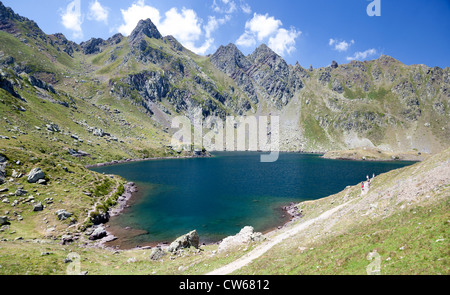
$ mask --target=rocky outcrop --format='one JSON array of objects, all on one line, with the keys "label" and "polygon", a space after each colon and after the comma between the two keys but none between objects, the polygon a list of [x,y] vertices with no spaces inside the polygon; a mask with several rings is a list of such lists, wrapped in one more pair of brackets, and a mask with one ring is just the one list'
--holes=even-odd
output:
[{"label": "rocky outcrop", "polygon": [[194,230],[178,238],[173,242],[169,245],[168,250],[170,252],[176,252],[181,249],[186,248],[195,247],[193,248],[198,248],[199,246],[199,238],[198,234],[196,230]]},{"label": "rocky outcrop", "polygon": [[156,27],[150,19],[145,19],[147,20],[140,20],[137,25],[136,27],[129,36],[129,42],[134,45],[139,44],[139,42],[143,40],[144,36],[148,37],[149,38],[161,39],[163,37],[162,36]]},{"label": "rocky outcrop", "polygon": [[41,80],[31,75],[28,78],[31,85],[48,91],[54,94],[56,93],[56,92],[52,85],[48,84]]},{"label": "rocky outcrop", "polygon": [[72,216],[72,214],[63,209],[59,209],[61,210],[56,211],[56,213],[58,220],[65,220],[70,217]]},{"label": "rocky outcrop", "polygon": [[61,33],[55,33],[57,34],[49,35],[49,43],[57,48],[58,51],[62,51],[66,53],[71,57],[73,57],[74,53],[80,51],[80,46],[74,42],[69,40]]},{"label": "rocky outcrop", "polygon": [[11,82],[5,77],[0,72],[0,88],[8,92],[9,93],[13,96],[17,98],[21,98],[19,94],[15,91],[13,86]]},{"label": "rocky outcrop", "polygon": [[90,240],[97,240],[107,236],[107,233],[104,227],[100,226],[96,228],[95,229],[93,232],[89,237]]},{"label": "rocky outcrop", "polygon": [[37,180],[44,179],[45,179],[45,173],[40,169],[42,168],[35,168],[31,170],[27,176],[27,181],[30,183],[35,183],[39,181]]},{"label": "rocky outcrop", "polygon": [[6,174],[6,167],[8,159],[5,155],[1,154],[0,155],[0,185],[4,183],[5,182]]},{"label": "rocky outcrop", "polygon": [[155,247],[157,248],[153,248],[149,257],[151,260],[155,261],[159,260],[164,257],[167,253],[162,249],[159,247]]},{"label": "rocky outcrop", "polygon": [[0,216],[0,226],[7,225],[11,224],[10,223],[10,222],[7,216]]},{"label": "rocky outcrop", "polygon": [[245,246],[252,242],[259,242],[264,240],[264,236],[258,232],[254,233],[254,228],[250,226],[245,226],[247,227],[242,228],[238,234],[234,236],[230,236],[222,240],[222,241],[219,245],[218,249],[218,253],[224,252],[244,246]]},{"label": "rocky outcrop", "polygon": [[280,109],[288,103],[296,91],[300,90],[303,86],[303,82],[292,66],[291,68],[284,60],[267,46],[263,44],[256,49],[252,54],[246,57],[240,52],[234,44],[220,47],[210,58],[211,63],[224,73],[231,77],[249,98],[253,104],[257,104],[262,98],[273,101],[276,107]]},{"label": "rocky outcrop", "polygon": [[106,41],[100,38],[91,38],[91,39],[85,42],[82,42],[80,45],[82,52],[87,55],[95,54],[101,52],[101,47],[105,45],[106,45]]}]

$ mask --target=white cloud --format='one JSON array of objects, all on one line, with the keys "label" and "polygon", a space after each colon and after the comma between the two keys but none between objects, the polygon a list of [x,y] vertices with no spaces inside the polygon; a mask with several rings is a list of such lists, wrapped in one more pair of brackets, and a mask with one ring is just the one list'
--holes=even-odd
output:
[{"label": "white cloud", "polygon": [[221,25],[223,25],[228,22],[231,18],[231,16],[230,15],[226,15],[224,18],[220,18],[218,19],[214,16],[209,16],[208,19],[208,23],[204,26],[205,34],[206,38],[210,38],[212,33],[218,29]]},{"label": "white cloud", "polygon": [[81,11],[81,0],[74,0],[68,4],[65,10],[61,15],[61,21],[64,27],[72,31],[73,33],[73,38],[78,39],[83,38],[83,32],[81,26],[83,22]]},{"label": "white cloud", "polygon": [[301,33],[301,31],[299,31],[293,27],[289,30],[282,28],[282,22],[266,13],[265,15],[254,13],[253,18],[247,21],[245,25],[245,31],[236,42],[237,45],[248,47],[254,46],[259,42],[268,41],[268,46],[273,50],[280,55],[289,54],[295,50],[296,40]]},{"label": "white cloud", "polygon": [[377,54],[377,50],[373,48],[362,52],[357,52],[352,56],[347,58],[348,61],[355,60],[361,60],[365,59],[370,56],[376,55]]},{"label": "white cloud", "polygon": [[165,18],[159,25],[155,24],[163,35],[172,35],[179,41],[183,44],[189,42],[196,41],[202,36],[202,31],[200,21],[195,12],[191,9],[182,8],[181,13],[179,13],[177,8],[172,8],[165,13]]},{"label": "white cloud", "polygon": [[108,16],[109,14],[108,10],[99,3],[98,0],[95,0],[95,2],[91,2],[89,6],[89,8],[88,19],[93,20],[107,24],[108,20]]},{"label": "white cloud", "polygon": [[262,41],[264,39],[277,32],[278,28],[282,25],[281,21],[269,16],[268,14],[262,15],[255,13],[252,19],[246,22],[245,29],[257,35],[258,41]]},{"label": "white cloud", "polygon": [[256,45],[256,41],[254,36],[252,33],[246,32],[243,34],[242,34],[236,42],[237,45],[247,47],[251,47]]},{"label": "white cloud", "polygon": [[150,18],[155,25],[158,26],[160,19],[160,13],[156,8],[146,5],[145,4],[144,0],[139,0],[132,4],[129,8],[125,10],[121,9],[121,11],[124,22],[118,29],[119,32],[126,36],[130,34],[135,28],[140,20]]},{"label": "white cloud", "polygon": [[230,14],[234,13],[237,9],[237,6],[234,0],[214,0],[213,3],[212,7],[215,12],[217,13]]},{"label": "white cloud", "polygon": [[269,41],[268,46],[277,53],[282,56],[286,53],[289,54],[294,51],[296,50],[295,46],[296,44],[295,39],[302,33],[294,28],[291,28],[289,31],[285,29],[281,28],[274,37],[269,38]]},{"label": "white cloud", "polygon": [[[161,16],[160,11],[152,6],[146,5],[144,0],[138,0],[125,10],[121,10],[124,23],[118,29],[119,32],[127,36],[132,32],[140,20],[150,18],[163,36],[172,35],[182,44],[189,49],[198,54],[204,54],[212,45],[214,41],[211,37],[211,33],[218,28],[219,25],[224,22],[228,18],[220,19],[210,19],[208,23],[205,27],[205,33],[202,29],[202,19],[199,18],[194,10],[182,7],[181,11],[174,7],[166,12]],[[206,32],[206,39],[200,47],[195,45],[203,36]]]},{"label": "white cloud", "polygon": [[333,46],[334,44],[334,48],[333,49],[338,51],[341,52],[347,51],[350,47],[350,46],[354,44],[355,42],[356,41],[352,40],[349,42],[344,41],[346,40],[339,42],[338,40],[334,39],[330,39],[329,42],[329,46]]},{"label": "white cloud", "polygon": [[249,4],[243,1],[241,1],[241,5],[240,6],[243,12],[247,14],[249,14],[253,11],[252,10]]}]

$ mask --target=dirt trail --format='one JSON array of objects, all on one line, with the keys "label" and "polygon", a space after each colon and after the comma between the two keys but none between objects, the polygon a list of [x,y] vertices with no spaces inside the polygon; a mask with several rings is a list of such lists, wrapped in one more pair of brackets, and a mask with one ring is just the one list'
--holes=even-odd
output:
[{"label": "dirt trail", "polygon": [[349,201],[345,203],[327,211],[323,213],[319,216],[310,220],[301,223],[287,230],[282,233],[275,236],[270,240],[258,246],[253,250],[242,257],[234,261],[229,264],[215,270],[206,274],[207,275],[226,275],[231,273],[245,266],[250,263],[254,260],[261,256],[268,251],[274,246],[278,244],[284,240],[291,237],[315,223],[328,218],[352,201]]}]

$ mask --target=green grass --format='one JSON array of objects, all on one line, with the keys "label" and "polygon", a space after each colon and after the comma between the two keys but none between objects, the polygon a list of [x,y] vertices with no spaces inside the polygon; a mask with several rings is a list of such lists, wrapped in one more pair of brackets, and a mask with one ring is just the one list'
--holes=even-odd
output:
[{"label": "green grass", "polygon": [[432,206],[421,206],[402,211],[388,218],[379,221],[357,226],[342,234],[328,238],[324,238],[306,245],[301,241],[287,241],[282,248],[278,247],[250,266],[242,269],[234,274],[246,274],[250,273],[263,274],[286,274],[291,275],[310,274],[333,275],[365,275],[367,266],[372,262],[367,259],[369,253],[375,251],[381,256],[381,275],[441,274],[446,275],[450,274],[449,263],[449,251],[448,244],[450,220],[449,201]]}]

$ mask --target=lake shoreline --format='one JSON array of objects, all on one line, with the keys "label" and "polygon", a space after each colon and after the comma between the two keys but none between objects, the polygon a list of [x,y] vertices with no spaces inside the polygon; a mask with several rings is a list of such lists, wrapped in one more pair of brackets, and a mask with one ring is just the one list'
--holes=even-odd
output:
[{"label": "lake shoreline", "polygon": [[[104,224],[107,235],[106,237],[98,241],[97,246],[107,249],[124,251],[133,250],[144,250],[158,247],[163,249],[167,249],[172,241],[162,241],[142,243],[142,244],[132,246],[126,242],[128,238],[135,237],[136,235],[147,234],[147,231],[125,227],[126,228],[115,226],[111,227],[110,220]],[[301,210],[299,212],[298,203],[290,202],[289,204],[278,206],[276,210],[278,214],[282,214],[283,220],[282,224],[268,228],[261,233],[265,235],[271,235],[297,221],[303,217]],[[111,219],[121,214],[125,209],[130,207],[130,201],[138,201],[132,198],[138,196],[139,189],[133,181],[126,184],[126,190],[124,194],[124,198],[118,202],[118,203],[109,213]],[[217,245],[224,239],[212,242],[205,242],[201,243],[202,246]]]},{"label": "lake shoreline", "polygon": [[[146,249],[156,247],[167,248],[172,241],[151,242],[139,244],[133,244],[131,238],[136,236],[148,234],[148,232],[142,230],[126,227],[112,226],[110,220],[104,224],[105,229],[108,234],[106,238],[98,241],[101,247],[119,250]],[[287,226],[293,222],[298,221],[302,216],[302,212],[297,208],[298,203],[291,202],[275,207],[276,214],[280,214],[283,220],[279,225],[275,225],[263,231],[263,234],[271,234]],[[139,192],[140,188],[133,182],[128,182],[125,188],[125,193],[118,199],[118,204],[110,209],[109,213],[111,218],[121,214],[124,210],[128,208],[138,201],[141,194]],[[208,153],[207,155],[178,156],[179,157],[159,157],[140,159],[132,159],[102,163],[88,166],[93,168],[109,166],[126,163],[157,160],[174,159],[208,158],[215,156]],[[321,153],[300,152],[281,152],[284,153],[320,155]],[[222,240],[211,242],[204,242],[203,245],[212,245],[220,243]],[[356,159],[350,161],[358,162]]]},{"label": "lake shoreline", "polygon": [[158,160],[179,159],[184,159],[203,158],[207,158],[212,157],[212,155],[208,153],[209,154],[195,155],[184,156],[162,157],[138,158],[132,159],[118,160],[114,160],[110,162],[104,162],[95,164],[87,165],[83,166],[87,169],[102,167],[110,166],[127,163],[139,162],[150,161]]}]

